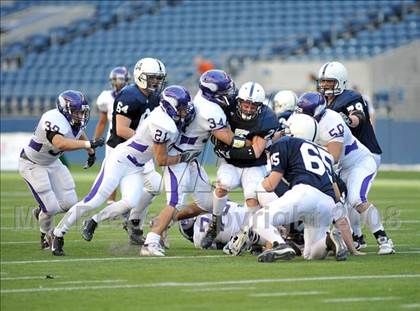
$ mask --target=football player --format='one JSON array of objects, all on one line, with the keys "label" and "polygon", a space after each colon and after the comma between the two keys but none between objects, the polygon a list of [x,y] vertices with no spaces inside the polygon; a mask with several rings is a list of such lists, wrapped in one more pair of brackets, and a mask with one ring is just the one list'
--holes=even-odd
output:
[{"label": "football player", "polygon": [[317,141],[320,145],[325,146],[334,158],[335,163],[339,164],[340,175],[347,187],[347,193],[346,202],[351,210],[353,209],[361,215],[362,220],[375,237],[379,246],[378,255],[392,254],[395,252],[392,240],[388,238],[384,230],[380,217],[379,212],[375,206],[367,200],[367,195],[377,172],[377,165],[371,152],[358,139],[354,137],[342,118],[338,113],[330,109],[326,109],[326,101],[324,96],[317,92],[309,92],[304,94],[299,98],[297,110],[313,117],[319,122],[319,133]]},{"label": "football player", "polygon": [[[130,80],[130,76],[128,71],[126,67],[116,67],[109,73],[109,79],[112,89],[110,90],[103,90],[96,100],[97,105],[100,113],[98,122],[95,129],[94,138],[95,139],[101,138],[103,134],[108,123],[108,131],[106,136],[108,140],[109,139],[112,122],[113,107],[115,98],[122,88],[128,84]],[[108,199],[108,203],[115,201],[116,193],[115,191]],[[105,151],[105,158],[109,153],[111,148],[106,144]]]},{"label": "football player", "polygon": [[66,212],[77,200],[74,181],[67,167],[60,162],[59,157],[66,151],[86,149],[89,157],[85,167],[91,167],[95,161],[95,148],[105,145],[103,139],[89,141],[84,131],[89,119],[90,110],[88,101],[85,95],[79,91],[67,90],[59,95],[56,102],[56,108],[44,113],[41,118],[28,144],[24,146],[21,152],[19,162],[19,173],[24,179],[39,205],[34,211],[34,215],[39,222],[41,235],[41,248],[48,249],[50,245],[45,238],[46,233],[52,228],[54,214]]},{"label": "football player", "polygon": [[[159,105],[159,97],[166,75],[166,70],[164,65],[160,60],[153,58],[143,58],[136,63],[133,74],[134,82],[122,89],[115,99],[113,109],[111,133],[107,145],[112,148],[132,137],[136,129],[150,113],[155,107]],[[148,207],[156,196],[160,194],[162,189],[162,178],[155,170],[153,161],[151,160],[145,165],[144,172],[144,183],[145,189],[138,207],[132,209],[128,218],[128,222],[124,226],[127,230],[130,244],[140,245],[144,243],[143,230],[143,223],[147,213]]]},{"label": "football player", "polygon": [[[375,160],[378,169],[380,164],[382,151],[379,145],[371,122],[371,118],[368,104],[361,94],[355,91],[347,89],[347,82],[348,76],[346,68],[343,64],[334,61],[324,64],[320,69],[318,75],[318,91],[326,96],[327,102],[327,107],[341,114],[346,123],[349,127],[353,135],[364,145],[369,149]],[[361,231],[360,222],[360,215],[355,210],[351,210],[350,217],[354,233],[353,237],[358,248],[363,248],[367,246]]]},{"label": "football player", "polygon": [[[215,239],[211,248],[216,249],[222,249],[223,247],[225,253],[231,255],[230,247],[227,244],[231,241],[232,237],[236,236],[240,231],[246,216],[246,211],[244,207],[233,201],[228,201],[223,211],[222,216],[223,227]],[[193,243],[196,248],[201,248],[201,241],[205,236],[212,218],[211,214],[202,214],[196,217],[182,220],[178,222],[180,233],[187,239]],[[253,245],[265,245],[266,241],[261,238],[256,234],[252,234],[250,237],[249,243]]]},{"label": "football player", "polygon": [[[164,172],[165,185],[167,196],[167,204],[162,210],[147,236],[144,244],[140,252],[140,256],[165,256],[165,251],[160,244],[161,236],[167,228],[173,218],[178,220],[195,216],[205,211],[210,211],[212,203],[212,188],[205,170],[196,159],[203,150],[211,134],[229,145],[233,142],[233,133],[227,126],[226,116],[222,108],[227,105],[227,98],[234,88],[233,80],[223,71],[214,69],[206,72],[201,75],[199,83],[199,90],[194,99],[194,106],[196,115],[192,123],[184,128],[172,152],[190,154],[191,156],[185,159],[185,163],[169,166]],[[187,206],[187,196],[190,192],[193,196],[195,202]]]},{"label": "football player", "polygon": [[217,173],[216,189],[214,190],[213,205],[213,213],[212,222],[205,236],[202,240],[202,247],[207,248],[211,246],[221,227],[221,214],[227,202],[228,192],[242,185],[245,201],[245,207],[250,214],[259,208],[256,191],[257,185],[263,180],[267,173],[266,169],[267,159],[265,151],[268,142],[279,127],[277,118],[273,111],[267,106],[262,104],[265,99],[265,92],[262,86],[255,82],[246,82],[239,90],[236,100],[236,105],[232,105],[228,118],[229,124],[235,136],[233,146],[227,145],[221,142],[216,142],[215,147],[215,151],[221,158]]},{"label": "football player", "polygon": [[[277,226],[303,220],[304,226],[304,238],[305,242],[303,255],[306,260],[325,258],[329,250],[334,251],[337,260],[347,260],[347,250],[339,231],[334,229],[328,234],[328,228],[332,221],[332,213],[335,206],[336,195],[333,185],[334,180],[333,173],[333,158],[325,149],[311,142],[316,136],[317,128],[316,122],[305,122],[302,135],[305,139],[287,136],[282,138],[271,147],[270,156],[272,171],[269,176],[264,179],[259,186],[258,197],[265,207],[257,212],[255,216],[251,221],[251,229],[269,242],[271,246],[258,256],[258,262],[272,262],[279,259],[290,260],[296,255],[295,250],[286,244],[276,228]],[[267,201],[267,193],[273,192],[283,177],[290,183],[290,189],[284,195],[277,199]]]},{"label": "football player", "polygon": [[83,214],[100,206],[117,186],[121,187],[122,196],[120,200],[109,205],[98,214],[89,219],[85,222],[82,235],[85,240],[90,241],[97,226],[98,222],[121,215],[137,206],[143,193],[143,185],[145,164],[154,157],[160,166],[172,165],[184,160],[182,155],[168,156],[168,150],[178,137],[179,133],[178,128],[183,126],[185,119],[189,119],[193,109],[189,92],[181,86],[169,86],[162,93],[159,107],[152,112],[148,118],[144,120],[133,137],[117,146],[109,157],[104,160],[101,170],[90,192],[84,199],[73,206],[66,214],[54,230],[54,238],[52,244],[52,255],[63,256],[64,235],[70,228]]}]

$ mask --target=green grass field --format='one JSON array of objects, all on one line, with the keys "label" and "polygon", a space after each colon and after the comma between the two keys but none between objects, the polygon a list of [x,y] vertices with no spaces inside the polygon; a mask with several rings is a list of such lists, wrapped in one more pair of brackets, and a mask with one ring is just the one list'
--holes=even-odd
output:
[{"label": "green grass field", "polygon": [[[397,254],[383,257],[376,255],[377,247],[372,235],[367,234],[368,257],[351,257],[345,262],[337,262],[330,257],[326,260],[308,262],[299,257],[291,261],[268,264],[258,263],[253,256],[232,257],[223,255],[220,251],[207,251],[194,249],[192,244],[180,235],[176,227],[170,230],[170,247],[165,258],[140,258],[138,247],[128,246],[126,233],[121,229],[121,221],[108,222],[99,227],[92,242],[86,242],[79,236],[80,225],[76,226],[65,238],[66,257],[54,257],[48,252],[39,250],[39,233],[29,211],[36,204],[23,181],[17,173],[1,173],[1,310],[203,310],[326,310],[393,310],[420,309],[420,182],[419,173],[401,172],[381,172],[377,178],[368,198],[381,210],[386,230],[396,245]],[[73,169],[79,196],[86,195],[98,171],[98,167],[86,173],[79,169]],[[156,214],[165,202],[162,195],[153,205],[150,214]],[[241,195],[237,192],[232,198],[240,201]],[[210,175],[215,173],[210,169]]]}]

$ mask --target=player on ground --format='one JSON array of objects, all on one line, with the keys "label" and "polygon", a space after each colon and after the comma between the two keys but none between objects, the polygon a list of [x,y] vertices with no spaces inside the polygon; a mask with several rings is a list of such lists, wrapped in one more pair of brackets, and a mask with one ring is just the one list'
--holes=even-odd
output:
[{"label": "player on ground", "polygon": [[[326,96],[327,102],[327,107],[341,114],[352,133],[358,140],[370,150],[375,160],[378,169],[380,164],[382,151],[378,143],[372,124],[368,104],[361,94],[352,90],[347,89],[347,82],[348,76],[347,71],[344,65],[338,62],[328,62],[321,67],[318,74],[318,91]],[[351,210],[349,214],[354,232],[353,238],[358,248],[363,248],[367,246],[361,231],[360,220],[360,216],[355,210]]]},{"label": "player on ground", "polygon": [[[114,102],[111,135],[107,143],[112,149],[133,136],[137,128],[153,109],[159,105],[159,97],[166,75],[166,70],[164,65],[160,60],[153,58],[143,58],[136,63],[133,74],[134,82],[121,90]],[[143,232],[143,223],[147,213],[148,207],[156,196],[160,194],[162,187],[162,178],[155,170],[153,161],[151,160],[144,166],[144,183],[145,189],[138,207],[131,209],[128,221],[124,227],[127,229],[130,244],[140,245],[144,243]]]},{"label": "player on ground", "polygon": [[[246,82],[239,90],[236,100],[236,105],[232,105],[229,113],[228,122],[235,136],[233,147],[220,142],[216,142],[215,151],[221,159],[217,173],[217,181],[213,196],[213,215],[211,223],[205,237],[202,241],[202,247],[207,248],[211,246],[222,225],[221,218],[223,209],[226,205],[228,197],[228,192],[241,185],[243,190],[245,201],[245,209],[251,214],[258,210],[259,206],[257,199],[256,189],[259,183],[263,180],[267,173],[266,169],[267,159],[265,150],[269,141],[278,128],[279,124],[275,114],[269,107],[263,104],[265,97],[265,92],[262,86],[255,82]],[[246,141],[249,141],[246,147]]]},{"label": "player on ground", "polygon": [[155,109],[148,118],[144,120],[133,137],[116,147],[110,156],[106,158],[90,192],[85,198],[70,209],[55,229],[52,251],[55,256],[64,256],[63,246],[64,242],[63,236],[70,228],[83,214],[100,206],[114,189],[120,185],[122,194],[121,200],[110,204],[98,214],[86,221],[84,227],[82,235],[85,240],[90,241],[98,222],[121,215],[138,205],[141,196],[145,194],[142,190],[144,177],[142,173],[145,165],[154,156],[157,162],[161,166],[173,165],[183,160],[182,155],[168,156],[168,151],[179,135],[178,128],[183,126],[184,118],[188,117],[193,110],[190,96],[187,90],[179,86],[170,86],[163,91],[160,102],[160,107]]},{"label": "player on ground", "polygon": [[105,140],[89,141],[84,133],[84,129],[88,123],[90,110],[86,96],[78,91],[68,90],[61,93],[57,99],[56,108],[43,114],[28,144],[21,151],[19,163],[19,173],[25,180],[39,206],[34,211],[34,215],[39,222],[41,235],[41,245],[42,249],[48,249],[50,245],[45,238],[46,233],[52,228],[54,215],[68,210],[77,200],[74,181],[67,167],[60,162],[59,157],[66,151],[86,149],[89,156],[84,168],[92,166],[95,161],[95,148],[103,146]]},{"label": "player on ground", "polygon": [[384,230],[377,208],[367,200],[367,195],[377,172],[377,165],[371,153],[358,139],[354,137],[340,115],[336,112],[330,109],[326,109],[326,101],[322,94],[315,92],[304,93],[299,99],[297,111],[310,115],[319,121],[319,133],[317,142],[321,145],[326,147],[330,153],[334,158],[335,163],[339,164],[340,175],[347,187],[347,194],[346,201],[350,209],[355,209],[361,216],[362,220],[375,237],[379,246],[378,255],[392,254],[395,252],[393,246],[392,240],[388,238]]},{"label": "player on ground", "polygon": [[[97,139],[103,136],[108,123],[108,131],[106,137],[107,141],[109,139],[112,123],[113,107],[115,98],[122,88],[128,84],[130,80],[130,76],[128,71],[126,67],[116,67],[109,73],[109,79],[112,89],[108,90],[103,90],[96,100],[99,112],[99,119],[95,129],[94,135],[94,139]],[[108,199],[108,203],[115,201],[116,193],[115,191]],[[105,150],[105,157],[109,154],[111,150],[112,150],[110,146],[106,145]]]},{"label": "player on ground", "polygon": [[[209,70],[200,76],[199,90],[194,99],[194,104],[196,115],[192,123],[184,129],[172,152],[184,153],[192,155],[185,162],[168,167],[164,172],[165,185],[167,196],[167,205],[160,213],[151,230],[147,235],[145,243],[140,252],[140,256],[165,256],[165,251],[160,245],[161,235],[167,228],[172,219],[181,219],[195,216],[204,211],[210,211],[212,203],[212,188],[205,170],[196,159],[203,150],[208,140],[211,135],[230,145],[233,139],[232,131],[227,126],[226,116],[221,106],[227,105],[227,98],[234,88],[233,80],[222,70]],[[193,196],[195,202],[187,207],[187,197],[190,192]]]},{"label": "player on ground", "polygon": [[304,235],[305,245],[303,254],[305,259],[322,259],[326,257],[328,249],[335,251],[336,259],[341,261],[347,259],[347,250],[338,229],[328,233],[328,228],[332,221],[332,212],[335,205],[336,196],[333,186],[333,160],[331,156],[326,150],[310,141],[316,138],[317,128],[316,120],[312,122],[306,122],[302,124],[303,137],[308,138],[308,140],[292,137],[283,137],[271,147],[270,156],[272,167],[272,172],[259,186],[259,197],[262,202],[266,202],[266,192],[273,192],[283,177],[290,183],[290,189],[281,197],[265,205],[265,207],[257,212],[251,223],[251,229],[272,244],[272,249],[268,249],[258,256],[258,262],[270,262],[280,259],[289,260],[295,256],[295,251],[286,244],[275,227],[281,225],[285,225],[300,220],[304,222]]}]

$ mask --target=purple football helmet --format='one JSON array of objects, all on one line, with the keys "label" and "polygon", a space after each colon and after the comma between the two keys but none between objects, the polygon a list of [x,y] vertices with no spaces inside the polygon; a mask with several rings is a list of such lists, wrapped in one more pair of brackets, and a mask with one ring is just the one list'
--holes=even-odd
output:
[{"label": "purple football helmet", "polygon": [[299,97],[296,109],[296,112],[306,114],[313,117],[319,121],[319,120],[325,112],[326,108],[326,102],[325,98],[321,93],[315,92],[308,92],[303,94]]},{"label": "purple football helmet", "polygon": [[165,112],[173,119],[178,126],[182,125],[183,126],[187,125],[193,121],[195,114],[195,110],[193,105],[191,101],[191,97],[188,90],[181,86],[176,85],[172,85],[165,88],[162,92],[160,96],[160,105]]},{"label": "purple football helmet", "polygon": [[59,111],[64,115],[72,127],[77,127],[82,128],[86,127],[89,120],[90,113],[90,109],[88,101],[86,96],[82,92],[73,90],[66,90],[59,95],[56,102],[56,106]]},{"label": "purple football helmet", "polygon": [[120,90],[129,83],[130,79],[130,76],[128,71],[126,67],[116,67],[110,72],[109,77],[110,82],[113,89],[118,92]]},{"label": "purple football helmet", "polygon": [[227,73],[221,70],[213,69],[214,70],[209,70],[202,74],[200,78],[199,85],[200,90],[202,91],[203,97],[207,99],[220,105],[225,106],[229,104],[228,98],[235,91],[235,87],[233,81]]}]

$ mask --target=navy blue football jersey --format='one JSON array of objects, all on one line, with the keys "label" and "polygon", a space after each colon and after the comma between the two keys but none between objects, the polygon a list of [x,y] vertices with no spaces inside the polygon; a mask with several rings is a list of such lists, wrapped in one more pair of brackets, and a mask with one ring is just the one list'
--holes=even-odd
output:
[{"label": "navy blue football jersey", "polygon": [[112,126],[109,139],[107,143],[112,148],[127,140],[116,135],[116,115],[119,114],[131,119],[130,129],[136,130],[140,122],[146,118],[155,107],[159,105],[159,94],[153,93],[147,97],[140,90],[136,84],[130,84],[122,89],[115,99],[114,102],[112,120]]},{"label": "navy blue football jersey", "polygon": [[282,172],[285,179],[288,181],[290,189],[297,184],[306,184],[311,186],[330,196],[335,200],[335,195],[332,184],[335,181],[333,173],[333,158],[324,148],[309,141],[289,136],[283,137],[271,147],[270,156],[272,171]]},{"label": "navy blue football jersey", "polygon": [[[267,140],[270,140],[279,127],[278,119],[272,109],[267,106],[263,105],[258,116],[251,120],[245,121],[241,118],[237,112],[236,108],[232,107],[232,111],[227,114],[228,122],[233,133],[237,136],[241,136],[252,141],[253,137],[259,136]],[[228,163],[238,167],[250,167],[266,165],[267,161],[265,151],[257,160],[241,160],[229,158],[224,158]]]},{"label": "navy blue football jersey", "polygon": [[284,130],[286,126],[286,122],[289,118],[294,112],[293,110],[288,110],[278,114],[279,128],[279,130]]},{"label": "navy blue football jersey", "polygon": [[366,120],[354,128],[350,127],[352,134],[373,153],[378,154],[382,154],[382,151],[379,145],[374,132],[373,127],[370,121],[370,116],[368,106],[366,102],[361,95],[357,92],[350,90],[344,90],[344,92],[336,97],[328,106],[330,109],[343,113],[348,116],[352,111],[359,110],[363,112],[365,116]]}]

